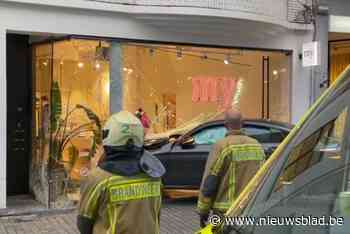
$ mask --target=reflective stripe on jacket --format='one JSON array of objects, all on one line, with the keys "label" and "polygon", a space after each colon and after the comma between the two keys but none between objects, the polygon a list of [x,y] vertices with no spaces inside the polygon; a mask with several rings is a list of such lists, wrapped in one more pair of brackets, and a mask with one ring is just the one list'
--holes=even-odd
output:
[{"label": "reflective stripe on jacket", "polygon": [[211,210],[221,213],[225,213],[232,203],[259,168],[265,157],[264,151],[261,145],[254,139],[244,135],[239,131],[231,131],[224,139],[219,141],[214,145],[212,150],[208,157],[204,174],[202,180],[197,207],[200,214],[205,214]]},{"label": "reflective stripe on jacket", "polygon": [[86,181],[82,185],[78,219],[91,221],[93,226],[92,233],[97,234],[130,234],[134,233],[147,234],[159,234],[159,225],[161,202],[161,183],[160,179],[153,179],[144,174],[140,174],[129,177],[114,175],[97,167],[90,174]]}]

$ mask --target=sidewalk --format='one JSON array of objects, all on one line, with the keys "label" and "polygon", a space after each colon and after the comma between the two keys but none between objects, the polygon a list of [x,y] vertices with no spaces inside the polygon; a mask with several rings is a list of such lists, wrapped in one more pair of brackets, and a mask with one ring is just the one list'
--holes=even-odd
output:
[{"label": "sidewalk", "polygon": [[[0,219],[0,234],[50,234],[78,234],[78,231],[76,227],[76,212],[71,212],[66,214],[32,215],[17,217],[4,217]],[[195,201],[191,200],[186,200],[184,201],[166,201],[163,205],[161,216],[161,234],[190,234],[197,230],[199,226],[199,220],[198,216],[195,212]]]}]

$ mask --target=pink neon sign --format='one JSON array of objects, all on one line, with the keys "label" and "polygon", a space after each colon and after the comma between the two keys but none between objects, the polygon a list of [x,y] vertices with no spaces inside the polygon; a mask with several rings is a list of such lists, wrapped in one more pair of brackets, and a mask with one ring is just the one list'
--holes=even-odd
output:
[{"label": "pink neon sign", "polygon": [[192,101],[196,103],[203,102],[213,102],[218,104],[220,109],[227,109],[231,108],[233,98],[235,94],[237,85],[237,81],[234,79],[226,77],[199,77],[192,77]]}]

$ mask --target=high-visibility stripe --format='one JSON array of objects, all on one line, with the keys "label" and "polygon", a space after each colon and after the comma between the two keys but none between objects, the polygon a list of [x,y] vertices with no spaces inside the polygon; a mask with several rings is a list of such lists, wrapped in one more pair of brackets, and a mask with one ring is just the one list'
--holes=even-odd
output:
[{"label": "high-visibility stripe", "polygon": [[115,225],[114,214],[114,210],[112,206],[107,206],[107,211],[109,223],[109,232],[107,233],[115,233]]},{"label": "high-visibility stripe", "polygon": [[200,198],[197,203],[197,206],[198,210],[203,212],[211,210],[210,209],[211,203],[210,201],[208,202],[201,201],[201,198]]},{"label": "high-visibility stripe", "polygon": [[244,144],[240,145],[231,145],[225,148],[221,153],[219,157],[223,157],[224,158],[230,155],[234,161],[262,160],[265,158],[265,154],[263,148],[258,144]]},{"label": "high-visibility stripe", "polygon": [[229,170],[230,170],[229,184],[228,191],[229,189],[229,194],[228,198],[231,203],[234,200],[236,179],[235,176],[235,163],[233,162],[231,162]]},{"label": "high-visibility stripe", "polygon": [[[145,175],[140,178],[140,176],[136,179],[132,179],[121,176],[115,175],[103,180],[94,187],[88,192],[88,200],[84,207],[84,210],[82,211],[82,215],[89,218],[94,219],[96,215],[96,210],[98,206],[99,202],[99,198],[101,191],[105,188],[110,189],[110,187],[117,185],[127,185],[135,183],[143,182],[151,180]],[[159,195],[160,193],[160,188],[159,190]]]},{"label": "high-visibility stripe", "polygon": [[107,178],[106,180],[104,180],[95,186],[89,193],[88,197],[88,201],[85,205],[82,214],[83,215],[90,218],[94,219],[96,215],[96,210],[98,206],[99,195],[103,187],[107,184],[108,180]]},{"label": "high-visibility stripe", "polygon": [[116,185],[111,186],[109,189],[110,198],[110,202],[114,203],[115,202],[132,200],[139,199],[144,199],[144,198],[160,196],[161,194],[160,188],[161,186],[160,180],[155,182],[147,182],[135,183]]},{"label": "high-visibility stripe", "polygon": [[230,202],[215,202],[213,206],[213,209],[223,210],[226,211],[229,207],[230,209],[231,204]]},{"label": "high-visibility stripe", "polygon": [[223,149],[220,154],[216,161],[212,166],[210,174],[214,175],[218,175],[220,172],[222,168],[224,162],[226,158],[230,156],[232,161],[244,161],[255,160],[260,161],[265,159],[265,154],[263,148],[258,144],[243,144],[239,145],[231,145]]},{"label": "high-visibility stripe", "polygon": [[117,226],[118,214],[118,209],[113,209],[113,218],[114,222],[112,224],[112,232],[113,234],[117,234],[117,228],[116,224]]}]

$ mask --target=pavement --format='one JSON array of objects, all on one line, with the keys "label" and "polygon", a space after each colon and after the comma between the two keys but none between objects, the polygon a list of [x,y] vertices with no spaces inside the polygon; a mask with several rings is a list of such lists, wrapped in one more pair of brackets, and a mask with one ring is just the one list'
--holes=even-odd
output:
[{"label": "pavement", "polygon": [[[71,212],[58,213],[36,214],[30,214],[23,216],[6,216],[0,218],[0,234],[50,234],[78,234],[78,231],[76,227],[76,211],[69,211]],[[164,201],[161,214],[161,234],[191,234],[198,230],[199,224],[199,218],[195,211],[196,201],[194,200],[175,200],[171,201]]]}]

